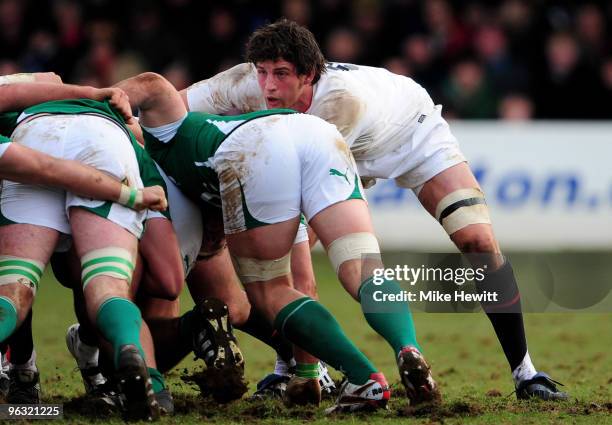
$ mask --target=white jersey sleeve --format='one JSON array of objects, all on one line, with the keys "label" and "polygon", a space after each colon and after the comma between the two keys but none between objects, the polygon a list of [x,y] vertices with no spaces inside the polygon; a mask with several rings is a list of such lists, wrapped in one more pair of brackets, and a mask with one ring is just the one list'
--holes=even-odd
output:
[{"label": "white jersey sleeve", "polygon": [[266,109],[265,99],[258,85],[256,69],[252,63],[241,63],[208,79],[194,84],[188,88],[186,93],[189,110],[217,114],[222,114],[237,110],[243,113]]},{"label": "white jersey sleeve", "polygon": [[421,114],[428,114],[433,110],[434,104],[425,89],[408,77],[393,74],[385,69],[347,64],[329,63],[326,71],[315,85],[312,103],[307,113],[318,116],[335,125],[344,137],[357,160],[378,158],[392,151],[409,140]]}]

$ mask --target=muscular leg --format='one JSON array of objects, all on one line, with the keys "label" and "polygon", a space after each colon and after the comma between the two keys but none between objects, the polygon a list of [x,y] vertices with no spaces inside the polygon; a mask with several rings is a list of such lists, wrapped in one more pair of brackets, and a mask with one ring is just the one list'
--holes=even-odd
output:
[{"label": "muscular leg", "polygon": [[[305,241],[293,245],[291,256],[291,269],[294,288],[313,299],[318,300],[318,295],[316,287],[316,282],[311,258],[309,241]],[[313,364],[318,363],[318,359],[298,347],[294,347],[294,353],[295,361],[299,364]]]},{"label": "muscular leg", "polygon": [[187,279],[188,288],[195,303],[199,303],[208,297],[212,297],[217,298],[225,302],[229,309],[232,325],[239,328],[247,321],[251,307],[236,275],[234,269],[227,247],[223,247],[219,252],[206,259],[198,260],[191,271]]},{"label": "muscular leg", "polygon": [[[414,324],[408,304],[386,301],[376,301],[374,294],[378,292],[391,295],[400,293],[401,289],[397,281],[385,279],[380,285],[374,285],[373,276],[374,270],[384,267],[379,255],[379,249],[373,230],[367,205],[362,199],[352,199],[331,205],[314,216],[309,223],[320,239],[335,267],[337,274],[345,289],[360,303],[364,316],[371,327],[389,343],[393,350],[398,366],[401,378],[412,404],[424,402],[439,402],[440,395],[437,385],[431,376],[429,367],[420,352],[420,347],[417,342]],[[360,246],[360,252],[355,252],[354,246]]]},{"label": "muscular leg", "polygon": [[[130,299],[129,286],[137,252],[137,241],[136,237],[118,225],[81,208],[70,208],[70,220],[76,252],[81,259],[83,271],[83,291],[86,304],[87,315],[107,341],[113,346],[113,363],[127,398],[129,415],[136,417],[156,417],[158,413],[158,406],[153,394],[154,383],[163,387],[163,379],[153,373],[155,366],[151,340],[145,329],[141,338],[142,320],[140,310]],[[101,252],[98,250],[110,248],[114,251]],[[147,346],[148,357],[142,346]],[[149,366],[148,371],[142,360]],[[153,381],[149,381],[149,372]],[[142,361],[138,356],[139,351]]]},{"label": "muscular leg", "polygon": [[10,361],[12,365],[26,365],[30,367],[34,367],[36,358],[34,352],[32,330],[32,321],[33,311],[32,308],[21,325],[6,341],[10,349]]},{"label": "muscular leg", "polygon": [[[56,278],[64,286],[72,289],[75,314],[79,323],[78,336],[82,346],[90,357],[81,352],[81,357],[90,364],[95,364],[99,361],[102,371],[106,373],[112,373],[113,368],[106,359],[106,354],[112,359],[112,348],[106,340],[100,338],[100,334],[88,314],[82,287],[80,283],[81,277],[81,267],[74,245],[69,252],[54,254],[51,261]],[[140,337],[144,340],[143,349],[147,358],[147,365],[152,368],[156,368],[155,356],[149,326],[144,322],[140,332]],[[134,273],[129,290],[129,299],[133,298],[133,292],[137,289],[141,266],[139,265]],[[98,358],[97,351],[98,346],[103,355]]]},{"label": "muscular leg", "polygon": [[[0,267],[5,275],[2,279],[3,283],[0,287],[0,342],[5,341],[21,324],[29,313],[33,300],[35,291],[45,266],[49,260],[58,239],[58,232],[50,228],[26,224],[14,224],[0,227],[0,257]],[[39,264],[36,266],[23,263],[20,259],[29,259]],[[14,260],[10,257],[18,257]]]},{"label": "muscular leg", "polygon": [[[354,259],[342,262],[337,272],[340,280],[347,291],[355,299],[361,303],[365,318],[373,329],[386,339],[393,349],[395,356],[406,346],[413,346],[419,348],[411,314],[407,304],[403,303],[390,303],[384,312],[373,312],[371,294],[374,288],[371,283],[372,269],[382,267],[382,263],[378,262],[371,264],[363,263],[361,259]],[[350,200],[329,206],[311,219],[310,224],[320,239],[327,250],[331,243],[343,236],[358,233],[374,233],[366,203],[361,200]],[[393,281],[386,281],[375,289],[386,292],[393,293],[400,291],[398,284]]]},{"label": "muscular leg", "polygon": [[[136,303],[142,311],[143,318],[148,325],[152,336],[155,349],[155,356],[158,370],[162,373],[167,372],[179,363],[192,349],[191,343],[190,339],[178,338],[180,330],[179,322],[180,304],[178,299],[173,301],[160,298],[154,298],[147,296],[140,296],[136,298]],[[169,335],[174,336],[170,341]],[[166,345],[170,342],[171,345]]]},{"label": "muscular leg", "polygon": [[31,307],[41,276],[57,242],[59,233],[51,228],[26,224],[15,224],[0,227],[0,303],[0,342],[7,342],[11,346],[11,368],[8,373],[10,381],[6,399],[10,403],[39,404],[40,400],[39,374],[35,363],[36,357],[33,348],[31,329]]},{"label": "muscular leg", "polygon": [[171,301],[176,300],[182,291],[185,279],[183,266],[177,237],[170,221],[164,218],[151,218],[146,221],[146,229],[140,241],[139,252],[143,262],[143,274],[140,284],[140,291],[144,292],[154,298],[161,298]]},{"label": "muscular leg", "polygon": [[[517,379],[517,374],[523,375],[520,379],[530,379],[536,372],[528,355],[527,346],[519,297],[509,296],[512,301],[494,311],[484,306],[505,354],[511,370]],[[510,294],[518,294],[518,289],[510,263],[504,260],[490,224],[478,223],[466,226],[452,233],[450,237],[460,251],[467,254],[471,253],[490,254],[488,279],[483,280],[483,285],[497,284]],[[419,194],[419,199],[427,211],[435,217],[437,205],[446,195],[460,189],[481,188],[466,163],[461,163],[442,172],[426,182]]]},{"label": "muscular leg", "polygon": [[[246,282],[246,290],[252,305],[259,309],[270,322],[293,343],[319,357],[337,369],[345,371],[350,381],[356,384],[364,384],[376,370],[366,357],[356,348],[344,334],[335,320],[322,305],[294,289],[289,273],[263,281]],[[275,260],[287,255],[293,243],[297,229],[299,217],[288,221],[256,228],[227,236],[229,248],[233,256],[260,260]]]}]

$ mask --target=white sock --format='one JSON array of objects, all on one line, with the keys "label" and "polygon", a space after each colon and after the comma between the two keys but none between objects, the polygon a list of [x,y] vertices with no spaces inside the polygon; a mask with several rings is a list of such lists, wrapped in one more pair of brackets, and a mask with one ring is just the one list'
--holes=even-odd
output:
[{"label": "white sock", "polygon": [[30,358],[26,363],[20,364],[15,364],[11,363],[10,367],[11,369],[24,370],[31,370],[35,371],[37,370],[36,361],[36,352],[37,351],[33,350]]},{"label": "white sock", "polygon": [[[80,369],[85,369],[98,366],[99,356],[99,351],[98,347],[88,345],[82,341],[77,332],[77,341],[76,345],[77,357],[77,364]],[[100,373],[96,373],[98,374],[88,377],[88,385],[101,385],[106,382],[106,378]]]},{"label": "white sock", "polygon": [[5,377],[9,376],[7,374],[10,368],[10,364],[7,359],[5,353],[0,354],[0,377]]},{"label": "white sock", "polygon": [[512,371],[512,374],[516,387],[521,381],[531,379],[537,372],[530,358],[528,351],[527,351],[523,359],[519,365]]},{"label": "white sock", "polygon": [[78,356],[77,361],[79,368],[83,369],[98,366],[99,353],[99,349],[95,346],[91,346],[83,342],[80,338],[77,332],[77,340],[76,349]]},{"label": "white sock", "polygon": [[295,360],[292,358],[289,364],[283,360],[277,355],[274,371],[275,374],[280,375],[288,376],[289,374],[289,369],[290,367],[294,367],[296,364]]}]

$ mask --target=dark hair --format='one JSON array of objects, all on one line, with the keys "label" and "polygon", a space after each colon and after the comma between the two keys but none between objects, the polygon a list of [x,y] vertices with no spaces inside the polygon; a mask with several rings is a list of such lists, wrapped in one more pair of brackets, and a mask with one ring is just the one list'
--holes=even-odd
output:
[{"label": "dark hair", "polygon": [[304,75],[314,71],[313,85],[319,80],[321,74],[325,72],[325,59],[312,33],[306,28],[292,21],[282,18],[274,23],[258,28],[249,38],[246,48],[246,60],[255,64],[261,62],[269,60],[274,61],[283,59],[295,66],[298,75]]}]

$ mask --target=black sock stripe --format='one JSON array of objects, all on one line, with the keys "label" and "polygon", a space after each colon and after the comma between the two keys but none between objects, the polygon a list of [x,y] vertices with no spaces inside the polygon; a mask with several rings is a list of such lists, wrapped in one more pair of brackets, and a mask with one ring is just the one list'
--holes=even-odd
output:
[{"label": "black sock stripe", "polygon": [[458,209],[462,207],[471,206],[475,205],[482,204],[486,205],[486,200],[482,197],[474,197],[460,200],[450,205],[443,210],[438,221],[442,224],[443,220]]}]

